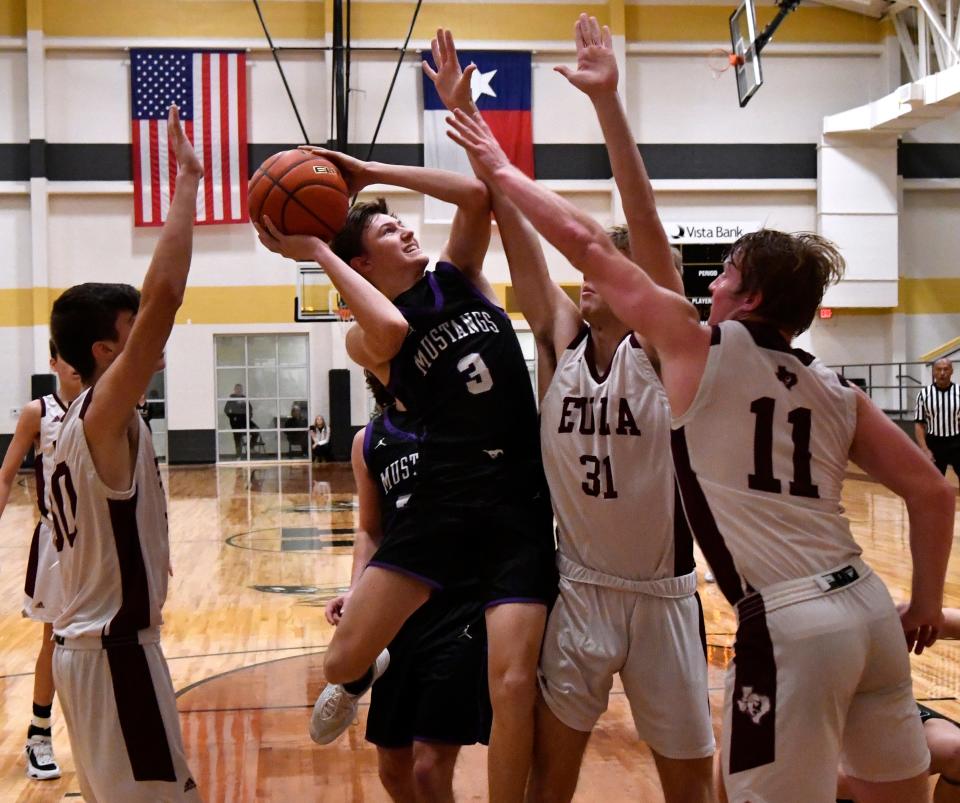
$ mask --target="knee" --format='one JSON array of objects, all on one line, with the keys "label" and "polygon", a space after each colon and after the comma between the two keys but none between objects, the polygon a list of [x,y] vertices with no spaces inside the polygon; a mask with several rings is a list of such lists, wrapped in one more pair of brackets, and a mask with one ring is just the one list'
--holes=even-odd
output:
[{"label": "knee", "polygon": [[447,793],[452,793],[452,777],[453,771],[452,762],[430,750],[416,750],[413,768],[413,780],[419,798],[426,799],[442,799],[448,796]]},{"label": "knee", "polygon": [[525,666],[517,664],[506,666],[499,670],[492,670],[489,679],[491,702],[495,710],[501,712],[505,709],[529,712],[533,710],[537,697],[537,678],[535,665]]}]

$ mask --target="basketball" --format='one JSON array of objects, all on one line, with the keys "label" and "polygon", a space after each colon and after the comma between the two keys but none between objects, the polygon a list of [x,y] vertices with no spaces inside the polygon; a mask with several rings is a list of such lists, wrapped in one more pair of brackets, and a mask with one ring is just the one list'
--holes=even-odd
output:
[{"label": "basketball", "polygon": [[276,153],[263,162],[248,183],[248,201],[251,220],[262,225],[262,218],[267,216],[282,233],[290,235],[300,234],[315,236],[325,241],[332,239],[344,225],[349,204],[349,191],[339,169],[329,160],[302,150],[294,149]]}]

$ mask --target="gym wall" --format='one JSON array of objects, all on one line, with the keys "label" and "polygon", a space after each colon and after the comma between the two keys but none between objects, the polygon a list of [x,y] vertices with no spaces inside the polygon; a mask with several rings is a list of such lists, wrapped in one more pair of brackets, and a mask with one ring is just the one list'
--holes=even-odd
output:
[{"label": "gym wall", "polygon": [[[292,110],[249,1],[146,0],[133,4],[117,0],[0,0],[0,247],[0,352],[8,379],[0,389],[0,435],[12,433],[16,421],[8,413],[29,399],[29,374],[45,370],[46,317],[53,299],[66,286],[88,280],[141,282],[159,233],[154,229],[133,229],[129,147],[129,55],[125,48],[137,45],[247,47],[251,153],[264,154],[302,141]],[[658,5],[616,3],[586,7],[612,24],[625,49],[624,90],[629,116],[655,182],[663,219],[758,221],[788,230],[817,229],[817,149],[823,116],[874,100],[900,84],[899,53],[891,29],[876,21],[834,9],[803,7],[785,24],[764,55],[765,85],[745,110],[738,109],[732,74],[713,80],[703,55],[724,41],[729,5]],[[310,332],[312,409],[327,413],[327,369],[348,366],[339,325],[293,323],[294,265],[259,248],[251,226],[215,226],[196,229],[194,260],[186,301],[167,350],[167,406],[171,431],[212,431],[215,426],[213,335],[236,332]],[[609,177],[601,135],[589,103],[552,68],[574,60],[571,30],[582,3],[450,3],[424,4],[411,44],[424,47],[438,24],[451,25],[462,46],[533,49],[533,121],[538,175],[606,225],[622,218]],[[818,321],[801,342],[829,362],[908,360],[958,334],[960,293],[951,257],[960,247],[960,186],[942,191],[906,174],[900,220],[901,305],[893,310],[837,310],[830,321]],[[419,60],[406,57],[379,135],[381,157],[417,162],[422,158]],[[397,57],[390,52],[354,54],[351,99],[351,141],[363,146],[371,139]],[[283,53],[281,59],[309,136],[323,142],[329,134],[329,68],[323,54]],[[323,2],[262,2],[271,33],[282,44],[328,44],[331,8]],[[353,45],[400,45],[415,4],[354,2]],[[445,226],[423,224],[420,196],[386,188],[370,190],[385,195],[407,224],[414,225],[427,252],[436,256],[447,234]],[[944,181],[960,158],[960,117],[912,131],[907,144],[939,143]],[[488,263],[489,278],[501,289],[510,279],[496,236]],[[579,276],[552,248],[546,247],[551,273],[558,281],[575,282]],[[361,376],[354,370],[352,416],[358,426],[367,416]]]}]

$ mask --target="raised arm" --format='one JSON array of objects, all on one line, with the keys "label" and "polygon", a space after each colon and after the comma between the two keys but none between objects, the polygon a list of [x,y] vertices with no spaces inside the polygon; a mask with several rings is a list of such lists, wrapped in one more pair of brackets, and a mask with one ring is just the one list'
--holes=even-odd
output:
[{"label": "raised arm", "polygon": [[909,518],[913,576],[910,603],[900,613],[909,646],[919,653],[937,639],[941,625],[941,611],[945,574],[953,536],[955,492],[934,466],[897,426],[861,392],[857,402],[857,425],[849,457],[867,473],[904,499]]},{"label": "raised arm", "polygon": [[576,71],[560,65],[554,69],[589,97],[595,109],[603,133],[615,180],[621,196],[629,234],[632,257],[659,285],[683,295],[683,284],[674,264],[669,242],[659,217],[652,187],[617,90],[618,68],[609,27],[600,26],[596,18],[581,14],[575,26],[578,61]]},{"label": "raised arm", "polygon": [[457,206],[448,241],[441,251],[440,259],[456,265],[465,275],[472,276],[480,273],[490,238],[490,200],[486,186],[476,178],[440,169],[362,161],[341,153],[314,146],[302,146],[304,150],[323,156],[336,164],[347,182],[351,195],[373,184],[386,184],[401,187],[430,196]]},{"label": "raised arm", "polygon": [[[540,346],[552,350],[554,365],[557,357],[575,337],[583,322],[579,310],[566,294],[551,280],[538,235],[501,190],[494,185],[490,187],[494,211],[507,259],[514,291],[520,308]],[[452,111],[459,108],[470,116],[477,112],[470,88],[470,75],[476,68],[471,64],[462,72],[451,31],[440,28],[431,43],[435,71],[425,60],[422,64],[424,73],[430,78],[446,108]],[[471,163],[478,174],[480,169],[471,156]]]},{"label": "raised arm", "polygon": [[157,368],[173,326],[176,313],[182,304],[191,261],[193,228],[198,187],[203,171],[191,145],[182,131],[177,108],[171,106],[168,122],[168,137],[178,164],[176,186],[169,212],[143,283],[139,310],[122,351],[97,382],[96,391],[84,418],[84,426],[89,442],[100,438],[115,439],[125,432],[138,399],[144,394]]},{"label": "raised arm", "polygon": [[41,416],[41,400],[34,400],[25,406],[20,415],[13,438],[7,448],[0,471],[0,517],[4,511],[21,465],[31,446],[39,436]]},{"label": "raised arm", "polygon": [[481,167],[484,180],[506,193],[537,230],[567,258],[573,266],[588,276],[609,304],[618,318],[650,341],[659,352],[663,368],[663,380],[675,414],[680,416],[687,408],[696,392],[709,349],[709,331],[700,326],[695,308],[682,296],[659,287],[633,262],[619,253],[598,223],[567,200],[539,185],[510,164],[482,121],[457,110],[451,120],[451,138],[470,152]]}]

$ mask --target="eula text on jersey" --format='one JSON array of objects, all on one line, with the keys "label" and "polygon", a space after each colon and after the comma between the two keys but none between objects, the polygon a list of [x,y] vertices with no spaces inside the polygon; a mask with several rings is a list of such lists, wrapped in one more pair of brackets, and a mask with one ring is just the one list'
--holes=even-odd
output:
[{"label": "eula text on jersey", "polygon": [[[621,397],[616,405],[611,405],[609,398],[605,396],[599,397],[599,410],[595,410],[595,397],[575,396],[564,396],[563,401],[562,412],[557,432],[563,434],[568,434],[576,431],[582,434],[593,434],[597,431],[602,437],[611,434],[640,436],[641,432],[631,411],[627,398]],[[611,431],[610,408],[616,406],[616,427]]]}]

